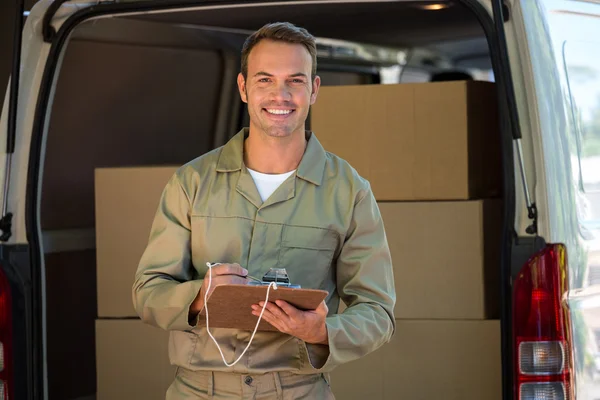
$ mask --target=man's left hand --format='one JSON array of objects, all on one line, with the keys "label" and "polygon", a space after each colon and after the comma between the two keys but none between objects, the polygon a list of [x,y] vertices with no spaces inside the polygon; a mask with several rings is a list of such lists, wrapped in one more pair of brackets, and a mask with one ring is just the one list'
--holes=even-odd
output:
[{"label": "man's left hand", "polygon": [[[328,344],[328,340],[327,329],[325,321],[328,313],[328,308],[324,301],[315,310],[305,311],[300,310],[286,302],[281,300],[276,300],[275,303],[268,302],[263,315],[263,319],[282,332],[296,337],[307,343],[316,344]],[[252,314],[256,316],[260,315],[264,302],[252,306]]]}]

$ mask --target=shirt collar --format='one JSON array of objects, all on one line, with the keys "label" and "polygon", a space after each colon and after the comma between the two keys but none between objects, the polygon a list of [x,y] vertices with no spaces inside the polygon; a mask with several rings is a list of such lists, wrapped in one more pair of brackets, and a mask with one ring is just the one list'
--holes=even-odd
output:
[{"label": "shirt collar", "polygon": [[217,172],[233,172],[241,170],[243,165],[243,147],[245,138],[248,136],[248,128],[244,128],[227,142],[220,153],[216,168]]},{"label": "shirt collar", "polygon": [[[307,137],[308,141],[306,149],[297,171],[297,176],[302,179],[312,183],[318,186],[321,185],[326,162],[326,152],[316,137],[312,132],[307,131]],[[249,128],[244,128],[233,137],[223,148],[219,156],[217,164],[217,172],[233,172],[241,170],[243,166],[243,155],[244,141],[248,136],[249,132]]]}]

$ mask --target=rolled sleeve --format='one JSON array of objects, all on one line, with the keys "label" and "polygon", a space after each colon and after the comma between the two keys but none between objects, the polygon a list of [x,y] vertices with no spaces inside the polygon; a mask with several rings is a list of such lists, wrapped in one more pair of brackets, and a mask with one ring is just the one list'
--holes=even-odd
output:
[{"label": "rolled sleeve", "polygon": [[329,346],[306,344],[305,358],[317,372],[329,372],[337,366],[360,358],[376,350],[391,339],[396,327],[393,311],[396,299],[391,256],[380,212],[371,190],[368,188],[359,193],[346,239],[337,261],[337,289],[340,297],[348,307],[343,313],[327,317],[326,322],[328,332]]},{"label": "rolled sleeve", "polygon": [[157,212],[154,219],[147,247],[139,263],[132,290],[133,302],[137,313],[144,322],[166,330],[188,330],[192,328],[188,320],[190,306],[197,296],[203,281],[199,279],[193,280],[194,271],[191,259],[191,247],[190,198],[183,188],[176,173],[170,180],[163,191]]}]

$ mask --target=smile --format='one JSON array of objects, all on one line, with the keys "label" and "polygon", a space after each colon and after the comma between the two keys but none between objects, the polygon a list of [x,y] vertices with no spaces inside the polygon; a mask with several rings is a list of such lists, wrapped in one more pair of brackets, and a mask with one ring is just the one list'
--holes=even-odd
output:
[{"label": "smile", "polygon": [[289,109],[285,110],[277,109],[265,109],[269,114],[278,115],[287,115],[291,114],[294,110]]}]

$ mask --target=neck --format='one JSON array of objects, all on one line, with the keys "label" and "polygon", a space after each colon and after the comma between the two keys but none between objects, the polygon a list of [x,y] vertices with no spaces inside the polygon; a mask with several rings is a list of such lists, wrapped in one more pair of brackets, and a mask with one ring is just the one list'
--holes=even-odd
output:
[{"label": "neck", "polygon": [[306,146],[306,140],[304,130],[295,132],[288,137],[282,138],[272,137],[259,133],[251,128],[248,137],[244,143],[244,161],[246,166],[251,169],[266,174],[282,174],[297,169],[302,159]]}]

